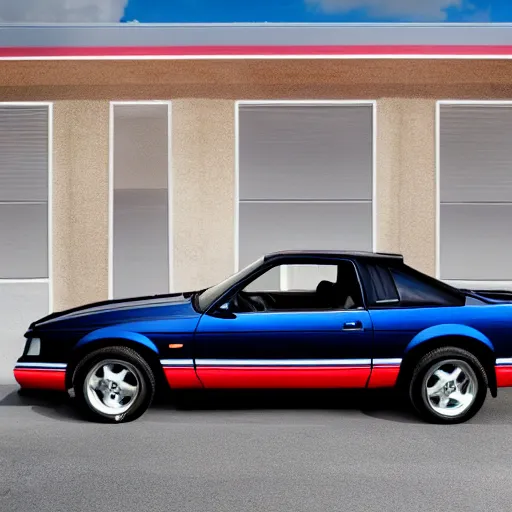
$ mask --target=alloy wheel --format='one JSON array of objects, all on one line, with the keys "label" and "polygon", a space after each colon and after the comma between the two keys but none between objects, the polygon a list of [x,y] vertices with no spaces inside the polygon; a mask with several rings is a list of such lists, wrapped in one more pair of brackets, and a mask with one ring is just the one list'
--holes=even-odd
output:
[{"label": "alloy wheel", "polygon": [[115,415],[120,415],[126,413],[140,394],[142,379],[139,372],[134,365],[125,361],[114,359],[110,359],[101,361],[95,364],[87,374],[84,383],[84,395],[90,407],[94,409],[101,414],[110,416]]},{"label": "alloy wheel", "polygon": [[452,418],[463,414],[471,407],[475,400],[478,392],[478,380],[474,371],[468,363],[464,361],[455,359],[449,359],[434,364],[425,375],[422,387],[426,404],[437,414],[443,417]]}]

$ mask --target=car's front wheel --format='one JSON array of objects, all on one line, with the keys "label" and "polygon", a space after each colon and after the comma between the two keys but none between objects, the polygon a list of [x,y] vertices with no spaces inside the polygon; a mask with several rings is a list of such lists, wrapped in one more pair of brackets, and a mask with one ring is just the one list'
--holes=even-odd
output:
[{"label": "car's front wheel", "polygon": [[426,420],[433,423],[450,424],[465,422],[475,415],[481,408],[486,398],[488,384],[485,371],[478,359],[468,351],[455,347],[445,347],[434,350],[422,357],[415,367],[410,383],[409,394],[412,404],[418,413]]},{"label": "car's front wheel", "polygon": [[78,407],[91,420],[116,423],[131,421],[138,418],[148,409],[153,399],[155,391],[155,380],[152,370],[144,359],[135,351],[126,347],[105,347],[89,354],[77,365],[73,378],[73,386]]}]

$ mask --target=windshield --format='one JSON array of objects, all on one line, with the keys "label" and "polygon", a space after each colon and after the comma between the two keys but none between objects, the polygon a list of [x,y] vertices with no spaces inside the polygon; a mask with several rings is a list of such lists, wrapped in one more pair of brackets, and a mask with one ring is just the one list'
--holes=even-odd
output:
[{"label": "windshield", "polygon": [[204,312],[215,302],[231,288],[237,283],[245,278],[262,265],[263,261],[262,257],[218,284],[207,289],[198,296],[196,303],[200,311]]}]

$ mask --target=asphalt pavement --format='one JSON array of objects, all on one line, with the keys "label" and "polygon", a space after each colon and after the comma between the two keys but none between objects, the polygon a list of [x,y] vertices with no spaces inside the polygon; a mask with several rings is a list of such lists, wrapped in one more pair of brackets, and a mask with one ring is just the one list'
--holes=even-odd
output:
[{"label": "asphalt pavement", "polygon": [[14,387],[0,387],[0,512],[127,512],[136,511],[167,512],[318,511],[327,512],[512,511],[512,390],[501,391],[497,400],[490,397],[478,415],[468,423],[456,426],[425,425],[387,393],[268,393],[183,395],[167,403],[158,403],[138,421],[120,425],[103,425],[84,422],[70,406],[66,397],[47,395],[20,396]]}]

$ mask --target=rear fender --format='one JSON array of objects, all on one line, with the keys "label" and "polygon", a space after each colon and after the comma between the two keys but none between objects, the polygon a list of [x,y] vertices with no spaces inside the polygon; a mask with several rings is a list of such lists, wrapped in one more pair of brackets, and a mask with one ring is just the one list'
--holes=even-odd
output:
[{"label": "rear fender", "polygon": [[410,342],[405,349],[405,354],[422,344],[436,338],[455,337],[462,337],[472,339],[481,343],[493,352],[494,352],[494,347],[491,341],[481,332],[469,326],[457,324],[441,324],[426,329],[418,333]]},{"label": "rear fender", "polygon": [[497,386],[495,362],[495,352],[494,347],[489,338],[479,331],[471,327],[458,324],[444,324],[428,328],[418,333],[410,342],[405,349],[404,354],[404,363],[402,367],[401,376],[406,377],[413,366],[418,357],[429,351],[442,346],[453,345],[473,352],[478,356],[486,371],[489,389],[493,397],[497,397]]}]

